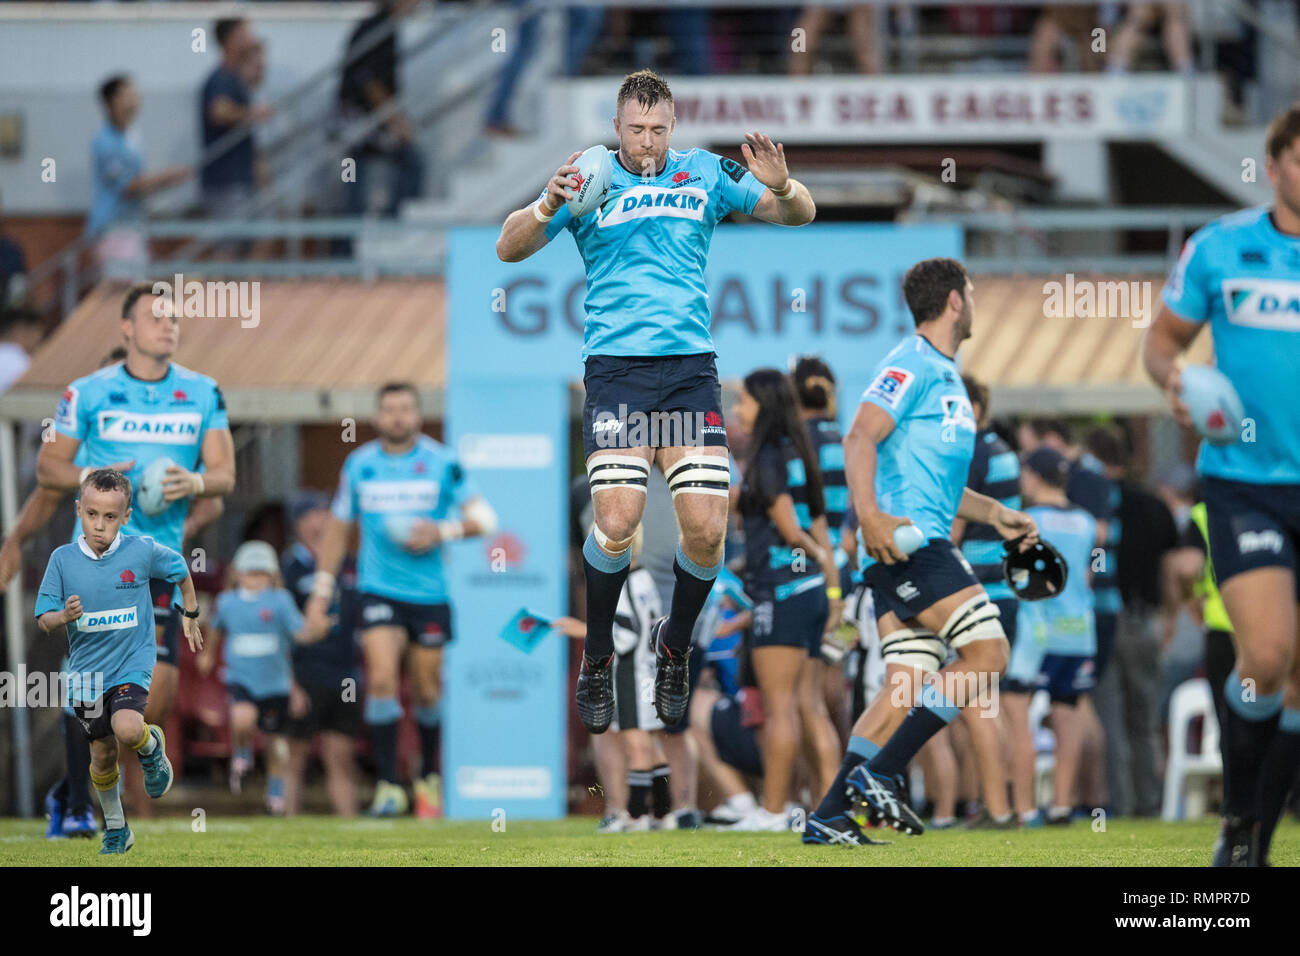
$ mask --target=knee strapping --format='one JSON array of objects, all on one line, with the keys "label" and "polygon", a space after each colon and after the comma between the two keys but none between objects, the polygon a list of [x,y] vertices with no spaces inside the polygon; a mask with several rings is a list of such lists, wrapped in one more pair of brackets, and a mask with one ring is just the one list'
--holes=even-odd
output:
[{"label": "knee strapping", "polygon": [[946,648],[943,641],[928,630],[904,628],[881,637],[881,649],[882,657],[886,665],[895,664],[920,669],[927,673],[936,671],[941,667],[946,656]]},{"label": "knee strapping", "polygon": [[643,459],[636,456],[624,455],[599,455],[591,459],[587,465],[590,492],[593,495],[600,491],[620,487],[633,489],[645,493],[650,471],[650,464]]},{"label": "knee strapping", "polygon": [[729,492],[730,478],[730,469],[727,459],[721,456],[707,455],[687,455],[671,467],[666,475],[667,484],[674,499],[681,493],[706,494],[727,497]]},{"label": "knee strapping", "polygon": [[939,633],[939,637],[951,648],[957,649],[977,640],[1000,638],[1005,639],[1005,634],[1000,621],[1000,614],[996,606],[984,596],[977,596],[970,599],[955,609]]}]

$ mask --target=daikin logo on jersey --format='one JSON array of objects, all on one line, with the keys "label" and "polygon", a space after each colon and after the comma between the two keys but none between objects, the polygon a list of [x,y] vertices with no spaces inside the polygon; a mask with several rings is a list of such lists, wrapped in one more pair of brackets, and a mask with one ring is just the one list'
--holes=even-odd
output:
[{"label": "daikin logo on jersey", "polygon": [[358,492],[361,507],[364,512],[416,512],[430,510],[436,506],[440,487],[438,482],[430,480],[412,480],[408,481],[364,481],[359,484]]},{"label": "daikin logo on jersey", "polygon": [[708,192],[696,187],[667,188],[654,186],[636,186],[621,191],[613,200],[601,208],[597,226],[604,228],[641,218],[663,216],[703,221],[705,209],[708,203]]},{"label": "daikin logo on jersey", "polygon": [[174,445],[197,444],[201,433],[202,415],[196,412],[142,413],[123,411],[104,410],[99,412],[97,418],[99,438],[109,441],[117,441]]},{"label": "daikin logo on jersey", "polygon": [[161,316],[170,304],[171,314],[179,317],[210,318],[240,318],[242,328],[256,328],[260,323],[260,281],[185,281],[182,273],[175,273],[173,284],[162,280],[153,284],[152,291],[157,297],[152,306],[155,316]]}]

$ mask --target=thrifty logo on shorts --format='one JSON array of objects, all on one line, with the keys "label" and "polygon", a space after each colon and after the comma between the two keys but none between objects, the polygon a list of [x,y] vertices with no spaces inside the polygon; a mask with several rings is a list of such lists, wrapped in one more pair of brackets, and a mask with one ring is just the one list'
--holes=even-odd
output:
[{"label": "thrifty logo on shorts", "polygon": [[153,283],[152,292],[157,297],[152,306],[155,316],[161,317],[168,314],[178,317],[211,318],[240,318],[242,328],[256,328],[260,323],[260,281],[185,281],[182,273],[175,273],[173,283],[161,281]]},{"label": "thrifty logo on shorts", "polygon": [[601,411],[596,414],[591,427],[596,446],[600,448],[626,448],[680,446],[704,446],[708,436],[725,436],[726,430],[720,411],[694,412],[675,411],[671,412],[629,412],[626,404],[619,404],[617,412]]}]

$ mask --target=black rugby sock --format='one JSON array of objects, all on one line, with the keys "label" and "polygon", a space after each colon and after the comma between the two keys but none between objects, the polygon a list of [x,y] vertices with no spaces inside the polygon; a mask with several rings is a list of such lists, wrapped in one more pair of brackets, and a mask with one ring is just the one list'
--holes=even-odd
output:
[{"label": "black rugby sock", "polygon": [[679,545],[673,564],[675,583],[668,622],[663,632],[663,642],[674,657],[689,651],[692,635],[696,621],[712,589],[715,580],[721,568],[721,563],[709,568],[700,566],[686,556]]},{"label": "black rugby sock", "polygon": [[612,629],[619,597],[629,572],[630,560],[630,548],[618,557],[611,557],[596,544],[594,533],[587,538],[583,551],[585,576],[587,587],[587,632],[583,653],[594,660],[605,661],[614,653]]}]

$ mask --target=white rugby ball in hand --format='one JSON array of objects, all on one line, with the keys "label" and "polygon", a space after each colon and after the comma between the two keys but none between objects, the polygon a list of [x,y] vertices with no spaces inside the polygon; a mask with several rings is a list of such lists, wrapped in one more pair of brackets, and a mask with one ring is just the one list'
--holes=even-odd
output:
[{"label": "white rugby ball in hand", "polygon": [[407,515],[393,514],[385,517],[383,522],[385,533],[392,543],[401,547],[405,547],[412,537],[416,520],[415,516]]},{"label": "white rugby ball in hand", "polygon": [[570,190],[572,195],[566,202],[567,207],[574,218],[578,218],[599,207],[607,196],[611,184],[613,171],[610,151],[604,145],[598,145],[585,150],[577,159],[573,165],[577,166],[578,172],[569,176],[578,180],[577,190]]},{"label": "white rugby ball in hand", "polygon": [[1212,444],[1221,445],[1231,444],[1237,439],[1244,416],[1244,410],[1240,397],[1229,379],[1216,368],[1203,365],[1190,365],[1183,368],[1180,375],[1182,400],[1188,408],[1193,425],[1201,436]]},{"label": "white rugby ball in hand", "polygon": [[894,543],[904,555],[910,555],[924,545],[926,540],[923,531],[913,524],[904,524],[896,527],[893,533]]},{"label": "white rugby ball in hand", "polygon": [[145,514],[152,517],[162,513],[171,504],[165,500],[163,484],[167,469],[176,464],[171,458],[163,457],[153,461],[145,469],[136,492],[137,504]]}]

